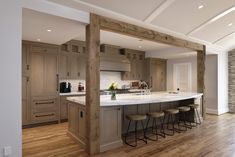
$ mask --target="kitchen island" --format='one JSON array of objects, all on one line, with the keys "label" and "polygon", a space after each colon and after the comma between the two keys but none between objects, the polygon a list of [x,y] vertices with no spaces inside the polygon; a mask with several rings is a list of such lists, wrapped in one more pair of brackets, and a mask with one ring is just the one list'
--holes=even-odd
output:
[{"label": "kitchen island", "polygon": [[[182,92],[171,94],[168,92],[153,92],[148,95],[143,95],[139,93],[127,94],[117,94],[117,100],[111,100],[109,95],[101,95],[100,98],[100,150],[101,152],[122,146],[123,143],[122,138],[122,134],[124,134],[126,130],[128,122],[125,117],[126,115],[131,114],[146,114],[147,112],[151,112],[158,111],[194,103],[201,104],[202,93],[186,93]],[[86,142],[86,127],[85,96],[81,96],[79,97],[68,97],[67,100],[69,103],[68,116],[69,126],[68,131],[68,135],[84,146]],[[133,130],[133,128],[130,129]]]}]

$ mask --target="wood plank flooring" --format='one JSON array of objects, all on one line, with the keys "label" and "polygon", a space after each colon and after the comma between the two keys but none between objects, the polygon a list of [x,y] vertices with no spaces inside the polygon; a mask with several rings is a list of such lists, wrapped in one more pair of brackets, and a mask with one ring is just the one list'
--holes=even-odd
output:
[{"label": "wood plank flooring", "polygon": [[[175,136],[168,136],[164,139],[160,137],[159,141],[150,142],[146,145],[140,141],[138,143],[138,147],[134,148],[125,145],[120,148],[105,152],[95,156],[96,157],[235,157],[235,114],[225,114],[220,116],[216,116],[208,115],[206,120],[204,121],[202,125],[192,129],[185,132],[175,134]],[[58,124],[27,129],[23,129],[23,157],[88,157],[83,148],[74,142],[66,135],[67,123]]]}]

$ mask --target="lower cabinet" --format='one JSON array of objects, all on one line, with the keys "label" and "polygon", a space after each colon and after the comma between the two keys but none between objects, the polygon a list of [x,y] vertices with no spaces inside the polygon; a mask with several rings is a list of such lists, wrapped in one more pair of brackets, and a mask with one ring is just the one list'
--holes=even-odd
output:
[{"label": "lower cabinet", "polygon": [[71,136],[80,143],[84,145],[85,145],[86,129],[86,119],[85,110],[85,106],[80,105],[75,103],[69,103],[68,106],[68,131],[70,135]]},{"label": "lower cabinet", "polygon": [[116,148],[122,145],[122,137],[121,139],[122,131],[122,120],[121,107],[101,107],[100,112],[100,124],[101,122],[100,129],[101,133],[100,137],[100,141],[101,145],[100,147],[101,151],[105,151],[111,149]]},{"label": "lower cabinet", "polygon": [[58,98],[56,97],[33,97],[31,101],[31,122],[34,123],[40,123],[53,121],[57,121],[58,119]]},{"label": "lower cabinet", "polygon": [[68,97],[64,96],[60,96],[60,120],[67,120],[68,118],[68,103],[66,99]]},{"label": "lower cabinet", "polygon": [[[100,151],[102,152],[111,149],[119,147],[123,144],[121,136],[122,136],[122,111],[121,107],[101,107],[100,110]],[[85,106],[73,102],[69,102],[68,113],[68,133],[74,140],[83,145],[87,144],[86,143],[86,117]]]}]

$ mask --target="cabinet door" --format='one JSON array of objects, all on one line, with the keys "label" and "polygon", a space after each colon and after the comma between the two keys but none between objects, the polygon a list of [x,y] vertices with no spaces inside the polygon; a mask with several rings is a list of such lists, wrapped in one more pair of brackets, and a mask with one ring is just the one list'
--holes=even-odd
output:
[{"label": "cabinet door", "polygon": [[101,144],[109,143],[120,139],[121,137],[121,108],[119,107],[104,107],[102,108],[101,109],[101,139]]},{"label": "cabinet door", "polygon": [[69,55],[67,54],[61,53],[59,59],[59,77],[62,79],[68,79],[69,77]]},{"label": "cabinet door", "polygon": [[155,91],[162,91],[166,90],[166,62],[164,61],[154,61],[152,62],[151,63],[151,79],[152,89]]},{"label": "cabinet door", "polygon": [[78,58],[78,71],[79,79],[85,79],[86,77],[86,60],[85,56],[80,55]]},{"label": "cabinet door", "polygon": [[79,111],[78,106],[77,104],[69,103],[69,107],[68,108],[69,112],[68,117],[69,121],[68,126],[68,130],[73,134],[77,136],[78,136],[78,122],[79,124],[78,119],[79,118],[78,115]]},{"label": "cabinet door", "polygon": [[44,55],[41,53],[33,53],[35,52],[31,53],[31,65],[30,76],[31,96],[43,95],[44,93],[44,88],[43,90],[44,84]]},{"label": "cabinet door", "polygon": [[79,127],[78,125],[79,129],[79,137],[83,139],[84,141],[86,137],[86,115],[85,108],[81,107],[79,109]]},{"label": "cabinet door", "polygon": [[79,68],[78,61],[79,63],[78,55],[74,54],[76,55],[72,54],[70,57],[70,78],[73,79],[78,79],[79,77]]},{"label": "cabinet door", "polygon": [[22,78],[22,124],[25,125],[28,123],[28,110],[29,112],[28,105],[28,99],[29,101],[28,97],[29,99],[28,94],[28,77],[24,76]]},{"label": "cabinet door", "polygon": [[68,119],[68,102],[66,101],[66,97],[65,96],[61,96],[60,99],[60,119]]},{"label": "cabinet door", "polygon": [[58,64],[58,56],[53,54],[45,54],[44,59],[45,60],[44,63],[44,93],[48,95],[57,95],[58,93],[58,81],[59,83],[57,70]]},{"label": "cabinet door", "polygon": [[26,76],[27,75],[28,77],[29,73],[28,75],[29,67],[29,46],[26,44],[22,44],[22,75]]}]

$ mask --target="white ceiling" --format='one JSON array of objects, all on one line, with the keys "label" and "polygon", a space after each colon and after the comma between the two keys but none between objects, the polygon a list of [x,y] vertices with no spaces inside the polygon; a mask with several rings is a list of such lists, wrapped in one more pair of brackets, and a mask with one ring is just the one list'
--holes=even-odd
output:
[{"label": "white ceiling", "polygon": [[[80,40],[84,40],[85,38],[85,25],[77,21],[70,20],[52,15],[47,14],[27,9],[23,9],[22,14],[23,15],[22,22],[22,40],[37,41],[39,38],[41,42],[55,44],[59,45],[64,43],[76,37],[76,38]],[[53,31],[50,32],[46,31],[49,29]]]},{"label": "white ceiling", "polygon": [[[174,35],[175,36],[213,46],[217,48],[230,49],[235,48],[235,43],[229,41],[234,34],[232,34],[235,30],[235,0],[162,0],[92,0],[47,0],[64,6],[65,6],[110,17],[149,28],[159,31]],[[201,9],[197,8],[201,5],[205,6]],[[230,23],[234,24],[230,27],[226,26]],[[223,42],[219,41],[223,40]]]}]

